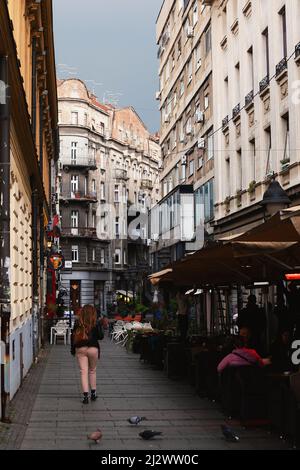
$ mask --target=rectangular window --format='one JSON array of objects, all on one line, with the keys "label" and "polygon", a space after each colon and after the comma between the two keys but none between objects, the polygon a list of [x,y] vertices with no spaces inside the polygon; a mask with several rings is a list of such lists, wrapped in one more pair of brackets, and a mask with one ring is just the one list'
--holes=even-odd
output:
[{"label": "rectangular window", "polygon": [[105,131],[105,126],[103,122],[100,122],[100,134],[103,135],[104,135]]},{"label": "rectangular window", "polygon": [[189,176],[192,176],[194,173],[194,160],[191,160],[189,163]]},{"label": "rectangular window", "polygon": [[96,228],[96,214],[97,213],[93,212],[92,217],[92,228]]},{"label": "rectangular window", "polygon": [[96,181],[94,178],[92,181],[92,192],[95,193],[96,193]]},{"label": "rectangular window", "polygon": [[92,262],[94,262],[95,264],[96,260],[96,250],[94,247],[92,250]]},{"label": "rectangular window", "polygon": [[213,132],[212,130],[208,136],[207,141],[207,158],[208,160],[214,157],[214,137]]},{"label": "rectangular window", "polygon": [[269,35],[268,28],[266,28],[263,32],[262,34],[264,38],[265,59],[266,69],[266,74],[269,78],[270,74],[270,64],[269,45]]},{"label": "rectangular window", "polygon": [[201,55],[201,46],[200,42],[199,42],[195,49],[195,69],[196,71],[200,68],[202,64]]},{"label": "rectangular window", "polygon": [[186,165],[181,165],[181,177],[183,183],[186,179]]},{"label": "rectangular window", "polygon": [[71,178],[71,192],[74,193],[78,191],[79,187],[79,176],[77,175],[72,175]]},{"label": "rectangular window", "polygon": [[193,26],[195,26],[198,20],[198,4],[196,0],[193,7]]},{"label": "rectangular window", "polygon": [[285,5],[279,13],[281,17],[282,31],[282,39],[283,53],[283,57],[286,58],[288,54],[287,47],[287,31],[286,12],[286,8]]},{"label": "rectangular window", "polygon": [[79,216],[79,211],[76,211],[72,210],[71,213],[71,227],[74,228],[78,228]]},{"label": "rectangular window", "polygon": [[254,139],[250,141],[250,145],[252,161],[251,168],[251,181],[256,181],[256,144],[255,139]]},{"label": "rectangular window", "polygon": [[180,80],[180,98],[184,93],[184,79],[183,76]]},{"label": "rectangular window", "polygon": [[114,201],[115,203],[119,203],[119,185],[115,185],[114,196]]},{"label": "rectangular window", "polygon": [[124,256],[124,265],[128,264],[127,263],[127,253],[125,249],[123,254]]},{"label": "rectangular window", "polygon": [[84,113],[84,126],[87,127],[88,125],[88,117],[87,113]]},{"label": "rectangular window", "polygon": [[251,79],[251,90],[254,90],[254,70],[253,53],[253,47],[251,46],[248,51],[248,60],[249,66],[248,66],[250,81]]},{"label": "rectangular window", "polygon": [[78,143],[76,142],[71,142],[71,164],[76,164],[77,162],[77,149]]},{"label": "rectangular window", "polygon": [[78,125],[78,112],[71,112],[71,124],[74,125]]},{"label": "rectangular window", "polygon": [[102,248],[101,251],[100,257],[100,261],[101,265],[104,265],[105,263],[105,249]]},{"label": "rectangular window", "polygon": [[192,59],[190,59],[188,63],[187,70],[188,68],[188,85],[192,82],[193,74],[193,66]]},{"label": "rectangular window", "polygon": [[214,216],[214,204],[213,183],[213,179],[211,179],[197,190],[196,189],[195,196],[195,222],[196,226],[197,226],[212,219]]},{"label": "rectangular window", "polygon": [[243,182],[242,163],[242,153],[241,149],[237,151],[237,168],[237,190],[239,190],[243,189]]},{"label": "rectangular window", "polygon": [[72,262],[77,263],[79,262],[79,250],[78,246],[72,246]]},{"label": "rectangular window", "polygon": [[206,92],[205,90],[204,101],[204,108],[206,111],[209,107],[210,101],[210,95],[208,89]]},{"label": "rectangular window", "polygon": [[100,158],[100,166],[101,170],[105,170],[105,153],[101,151]]},{"label": "rectangular window", "polygon": [[102,182],[100,184],[100,194],[101,200],[105,200],[105,184],[106,183]]},{"label": "rectangular window", "polygon": [[120,226],[119,217],[116,217],[115,222],[115,234],[116,238],[119,238],[120,236]]},{"label": "rectangular window", "polygon": [[206,55],[208,55],[210,53],[211,49],[211,26],[209,26],[205,32],[205,47]]},{"label": "rectangular window", "polygon": [[115,264],[121,264],[121,249],[116,249],[115,252]]}]

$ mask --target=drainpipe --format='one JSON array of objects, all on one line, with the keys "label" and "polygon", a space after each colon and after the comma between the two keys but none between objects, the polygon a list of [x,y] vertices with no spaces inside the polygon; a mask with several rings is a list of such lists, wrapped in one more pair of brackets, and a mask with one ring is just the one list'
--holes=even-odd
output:
[{"label": "drainpipe", "polygon": [[1,412],[1,420],[4,422],[10,422],[6,415],[6,407],[9,396],[9,377],[10,351],[10,339],[9,334],[11,311],[10,282],[10,109],[9,105],[10,98],[8,84],[8,57],[0,57],[0,131],[1,135],[0,150],[0,305],[1,327]]},{"label": "drainpipe", "polygon": [[32,132],[34,140],[35,143],[36,141],[36,89],[37,79],[36,72],[37,54],[36,41],[36,37],[33,37],[32,40],[32,97],[31,116],[31,120]]},{"label": "drainpipe", "polygon": [[38,226],[38,194],[37,189],[34,188],[32,191],[32,267],[33,271],[32,278],[32,290],[33,302],[32,306],[33,336],[33,358],[35,362],[37,360],[38,348],[38,308],[39,304],[38,287]]}]

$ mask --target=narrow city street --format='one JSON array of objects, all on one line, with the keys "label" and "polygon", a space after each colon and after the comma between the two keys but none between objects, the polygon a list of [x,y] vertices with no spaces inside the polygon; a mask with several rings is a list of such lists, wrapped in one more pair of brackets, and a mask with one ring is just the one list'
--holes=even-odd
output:
[{"label": "narrow city street", "polygon": [[[43,450],[75,449],[90,450],[163,450],[268,449],[287,449],[286,444],[268,433],[266,429],[244,430],[237,421],[230,424],[240,437],[240,442],[231,444],[224,440],[219,426],[224,423],[224,417],[218,409],[218,405],[196,395],[188,383],[168,379],[163,371],[154,370],[151,366],[141,363],[138,355],[127,353],[125,349],[105,339],[102,343],[102,356],[98,371],[98,400],[86,406],[80,403],[81,396],[79,374],[75,359],[71,356],[69,347],[59,344],[52,346],[43,354],[39,363],[35,365],[10,406],[11,425],[0,424],[0,449]],[[163,435],[150,441],[143,441],[138,434],[145,429],[161,431]],[[87,440],[87,435],[99,427],[104,435],[99,445]],[[127,422],[128,418],[135,415],[145,416],[148,420],[136,426],[132,426]]]}]

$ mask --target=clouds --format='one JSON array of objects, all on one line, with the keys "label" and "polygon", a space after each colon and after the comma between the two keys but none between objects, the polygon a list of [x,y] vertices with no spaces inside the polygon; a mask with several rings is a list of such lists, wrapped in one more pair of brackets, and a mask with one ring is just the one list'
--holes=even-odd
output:
[{"label": "clouds", "polygon": [[80,78],[91,80],[100,85],[90,85],[102,100],[106,89],[123,95],[118,95],[119,106],[133,105],[152,131],[157,130],[159,126],[159,115],[155,98],[158,81],[157,75],[158,65],[156,57],[155,30],[155,24],[162,0],[85,0],[79,3],[72,0],[54,0],[55,35],[57,63],[67,65],[58,68],[59,78],[70,77],[76,75]]}]

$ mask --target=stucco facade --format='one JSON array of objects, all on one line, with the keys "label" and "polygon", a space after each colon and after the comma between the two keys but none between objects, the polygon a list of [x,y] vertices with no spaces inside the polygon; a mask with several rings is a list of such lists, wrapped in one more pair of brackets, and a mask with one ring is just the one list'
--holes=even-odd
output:
[{"label": "stucco facade", "polygon": [[[45,291],[44,287],[46,242],[45,228],[50,220],[52,207],[51,192],[51,175],[57,156],[57,105],[56,82],[52,20],[52,2],[48,0],[39,3],[31,1],[21,0],[17,1],[0,2],[0,40],[1,76],[8,75],[8,107],[1,110],[1,140],[0,167],[4,177],[1,182],[2,207],[0,217],[0,236],[5,242],[1,249],[1,266],[6,266],[1,272],[0,304],[1,308],[1,339],[5,343],[6,363],[1,369],[2,415],[5,411],[5,403],[14,396],[37,354],[42,341],[42,314],[45,303]],[[5,228],[8,222],[9,236]],[[10,178],[10,186],[6,185]],[[6,261],[3,265],[3,256]]]}]

